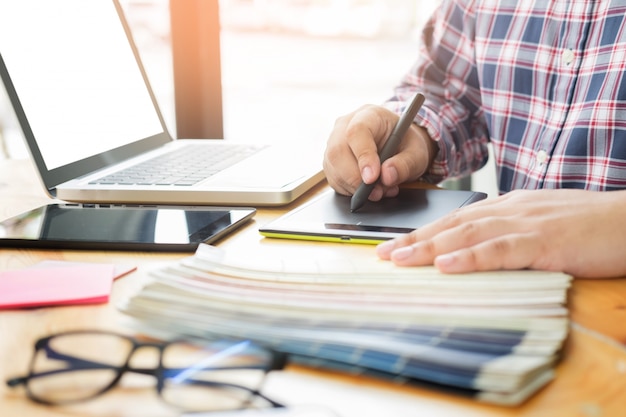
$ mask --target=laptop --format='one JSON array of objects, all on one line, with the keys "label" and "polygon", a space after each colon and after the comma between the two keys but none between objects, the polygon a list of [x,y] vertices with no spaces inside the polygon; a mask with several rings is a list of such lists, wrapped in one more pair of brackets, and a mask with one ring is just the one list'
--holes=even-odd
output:
[{"label": "laptop", "polygon": [[143,67],[119,2],[110,0],[85,1],[81,0],[22,0],[0,3],[0,74],[22,130],[28,148],[45,189],[53,197],[70,202],[97,203],[274,206],[290,203],[325,178],[322,167],[323,143],[299,141],[297,137],[287,144],[261,145],[253,137],[249,144],[216,139],[174,139],[168,131]]}]

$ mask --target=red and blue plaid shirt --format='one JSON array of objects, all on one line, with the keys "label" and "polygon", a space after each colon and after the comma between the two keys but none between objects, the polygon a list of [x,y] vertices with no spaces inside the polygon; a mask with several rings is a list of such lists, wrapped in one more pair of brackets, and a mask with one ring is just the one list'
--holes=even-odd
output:
[{"label": "red and blue plaid shirt", "polygon": [[626,189],[626,1],[588,0],[445,0],[425,27],[418,60],[387,105],[398,112],[416,90],[424,92],[427,100],[417,120],[439,144],[440,152],[425,179],[434,182],[450,177],[464,176],[484,165],[488,157],[488,141],[493,144],[499,190],[550,188],[579,188],[593,190]]}]

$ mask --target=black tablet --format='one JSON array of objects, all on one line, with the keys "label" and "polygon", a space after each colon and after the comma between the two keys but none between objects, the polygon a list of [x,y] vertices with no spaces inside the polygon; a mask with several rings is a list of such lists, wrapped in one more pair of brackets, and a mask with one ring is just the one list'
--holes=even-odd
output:
[{"label": "black tablet", "polygon": [[231,208],[207,206],[189,207],[167,206],[141,206],[94,204],[49,204],[0,222],[0,247],[28,247],[58,249],[138,250],[147,251],[195,251],[199,243],[212,243],[243,224],[255,215],[256,210],[252,208]]},{"label": "black tablet", "polygon": [[486,198],[487,194],[473,191],[438,189],[417,189],[403,188],[397,197],[384,199],[378,202],[369,202],[356,212],[350,211],[350,197],[341,195],[331,190],[275,220],[259,228],[259,232],[266,237],[374,244],[400,236],[439,218],[455,209]]}]

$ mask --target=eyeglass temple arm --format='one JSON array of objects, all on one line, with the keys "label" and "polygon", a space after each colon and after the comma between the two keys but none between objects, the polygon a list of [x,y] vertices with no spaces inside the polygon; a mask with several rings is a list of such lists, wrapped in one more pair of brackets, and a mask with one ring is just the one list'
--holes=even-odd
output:
[{"label": "eyeglass temple arm", "polygon": [[241,390],[246,391],[251,394],[259,397],[266,401],[274,407],[277,408],[284,407],[286,406],[266,396],[256,389],[255,389],[242,385],[235,384],[222,381],[194,380],[196,379],[187,379],[183,382],[189,385],[193,385],[209,387],[228,388],[233,388]]}]

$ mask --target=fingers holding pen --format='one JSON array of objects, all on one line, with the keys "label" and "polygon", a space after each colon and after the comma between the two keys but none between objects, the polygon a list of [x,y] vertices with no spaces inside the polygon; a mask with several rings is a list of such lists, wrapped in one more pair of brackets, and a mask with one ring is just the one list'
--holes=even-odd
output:
[{"label": "fingers holding pen", "polygon": [[380,177],[381,162],[379,156],[379,151],[390,131],[393,127],[397,119],[396,115],[385,109],[378,106],[365,106],[358,110],[354,115],[346,127],[345,133],[346,141],[356,159],[362,181],[369,185],[374,182]]},{"label": "fingers holding pen", "polygon": [[392,197],[398,194],[398,185],[404,182],[416,180],[426,171],[434,152],[434,144],[424,129],[412,123],[401,139],[396,152],[381,164],[380,153],[399,121],[399,116],[384,107],[373,105],[366,105],[353,112],[338,118],[329,138],[324,159],[324,170],[330,185],[338,192],[345,195],[352,195],[361,184],[376,184],[371,190],[368,200],[377,201],[384,197]]},{"label": "fingers holding pen", "polygon": [[353,112],[338,118],[328,140],[327,146],[324,158],[324,170],[330,185],[338,192],[347,195],[352,195],[360,183],[364,181],[373,182],[380,176],[380,161],[378,155],[378,143],[384,135],[385,121],[381,119],[381,112],[378,106],[366,105]]},{"label": "fingers holding pen", "polygon": [[[373,148],[352,148],[361,169],[362,180],[364,184],[375,184],[370,193],[369,200],[376,201],[384,197],[395,197],[399,191],[399,185],[403,183],[416,180],[426,172],[435,153],[436,146],[429,136],[425,129],[413,124],[413,115],[403,114],[396,125],[394,121],[397,117],[392,113],[376,107],[374,111],[381,111],[388,116],[389,123],[384,123],[377,132],[369,132],[376,135],[377,149],[377,155],[373,154]],[[394,132],[384,139],[390,128]],[[397,127],[401,124],[405,125],[403,129]],[[370,165],[368,161],[373,161],[374,165]],[[358,122],[358,117],[352,120]],[[353,142],[359,144],[358,139]]]},{"label": "fingers holding pen", "polygon": [[422,176],[427,170],[436,151],[436,145],[430,138],[425,129],[414,124],[412,124],[400,144],[397,153],[388,159],[382,164],[380,180],[383,185],[387,187],[392,187],[403,183],[415,181]]},{"label": "fingers holding pen", "polygon": [[352,195],[357,186],[361,181],[361,176],[355,156],[345,140],[345,133],[346,127],[349,121],[349,116],[343,116],[337,120],[328,140],[323,160],[323,168],[329,185],[338,193],[346,195]]}]

